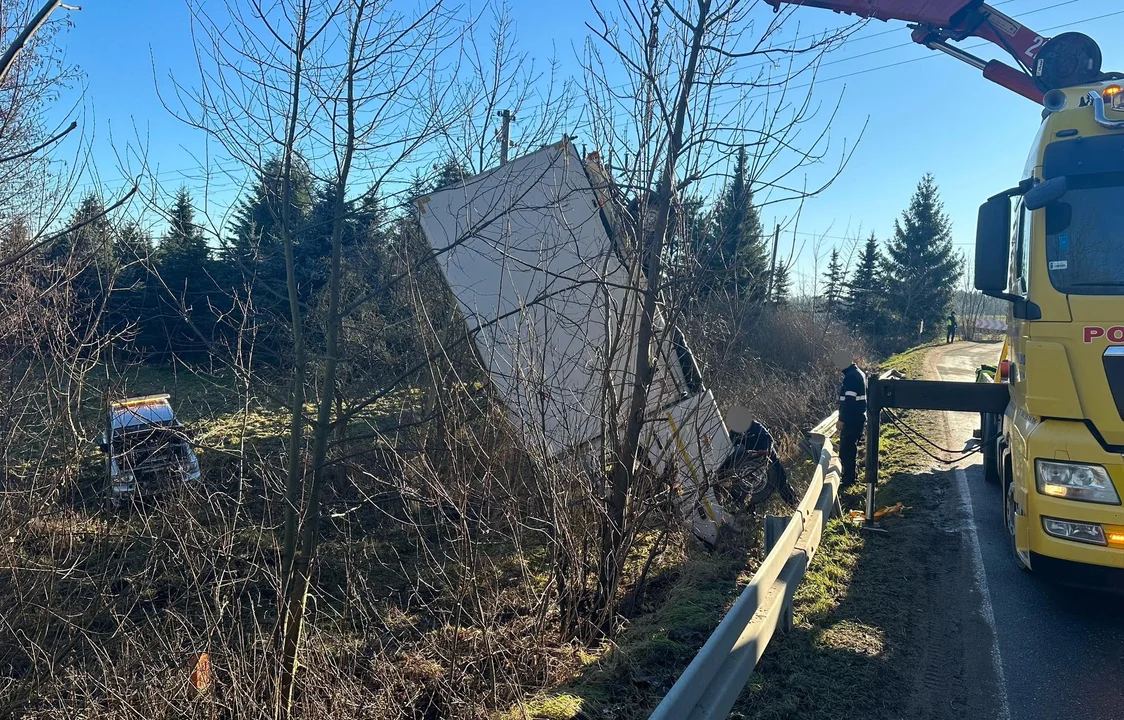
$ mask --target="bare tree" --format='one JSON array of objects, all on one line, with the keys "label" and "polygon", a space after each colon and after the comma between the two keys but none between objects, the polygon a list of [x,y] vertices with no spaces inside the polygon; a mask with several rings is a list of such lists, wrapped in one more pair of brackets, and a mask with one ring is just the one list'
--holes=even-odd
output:
[{"label": "bare tree", "polygon": [[[201,4],[192,8],[199,34],[206,39],[200,59],[202,81],[198,87],[175,84],[182,103],[181,118],[208,133],[255,176],[277,173],[276,197],[269,204],[284,256],[289,317],[291,382],[284,402],[290,409],[280,573],[281,610],[276,635],[280,675],[275,698],[278,717],[290,715],[314,561],[321,536],[323,493],[349,451],[349,428],[373,405],[398,389],[402,378],[380,382],[344,335],[349,318],[362,311],[381,290],[346,286],[344,235],[355,202],[389,196],[388,182],[405,175],[407,164],[417,162],[432,141],[449,135],[449,89],[435,83],[439,58],[455,39],[450,30],[451,14],[437,1],[405,16],[383,2],[293,0],[274,7],[259,3],[227,6],[234,28],[213,20]],[[298,285],[296,250],[307,221],[292,213],[295,175],[303,162],[314,177],[331,187],[335,205],[330,218],[330,260],[323,304],[308,306]],[[501,74],[489,78],[493,101],[508,96],[511,78]],[[485,141],[477,140],[474,162],[485,161]],[[368,429],[350,438],[355,442],[371,437]],[[508,50],[497,44],[501,65]],[[315,329],[318,340],[310,346],[309,336]]]},{"label": "bare tree", "polygon": [[[598,40],[586,47],[586,85],[591,114],[590,129],[596,145],[614,148],[611,162],[621,183],[637,198],[630,249],[637,267],[643,268],[641,318],[635,337],[635,374],[628,390],[619,400],[624,427],[610,432],[608,455],[611,465],[601,537],[599,578],[596,605],[602,629],[610,630],[619,583],[630,546],[637,509],[646,503],[636,492],[641,456],[641,435],[653,372],[652,347],[670,327],[658,327],[656,316],[664,286],[664,261],[672,213],[692,186],[710,181],[730,150],[745,145],[753,154],[754,182],[763,205],[797,201],[822,189],[795,186],[788,180],[808,163],[820,161],[828,150],[827,121],[807,139],[800,136],[816,108],[810,92],[794,98],[788,86],[804,72],[813,72],[820,53],[843,35],[831,32],[799,44],[778,42],[787,14],[781,13],[758,25],[749,21],[756,3],[739,0],[691,0],[648,3],[621,0],[612,11],[593,7],[599,21],[590,28]],[[613,87],[607,80],[610,61],[629,73],[625,87]],[[768,68],[783,56],[788,66],[777,79]],[[847,156],[846,148],[839,153],[840,169]],[[749,60],[767,60],[754,66]]]},{"label": "bare tree", "polygon": [[458,62],[450,76],[454,89],[442,120],[444,140],[448,157],[459,163],[468,174],[475,174],[494,166],[500,155],[501,113],[508,110],[515,119],[511,142],[516,149],[529,151],[556,140],[560,125],[573,109],[573,81],[561,75],[558,61],[551,58],[545,70],[536,67],[534,58],[528,53],[516,50],[516,28],[510,7],[505,0],[498,4],[485,7],[481,15],[491,15],[490,23],[479,17],[470,22],[459,44]]},{"label": "bare tree", "polygon": [[979,325],[986,313],[987,305],[987,298],[979,291],[975,289],[973,282],[972,264],[965,254],[961,253],[961,264],[963,268],[957,302],[959,315],[958,322],[958,331],[961,338],[968,341],[976,340],[981,332]]}]

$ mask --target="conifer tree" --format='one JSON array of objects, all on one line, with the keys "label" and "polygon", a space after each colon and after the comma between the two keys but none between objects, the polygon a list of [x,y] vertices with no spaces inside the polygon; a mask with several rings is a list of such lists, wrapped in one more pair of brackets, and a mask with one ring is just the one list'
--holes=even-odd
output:
[{"label": "conifer tree", "polygon": [[791,282],[789,274],[789,268],[783,263],[779,262],[775,269],[774,274],[772,288],[771,299],[774,304],[778,306],[782,306],[787,305],[789,297]]},{"label": "conifer tree", "polygon": [[754,204],[746,150],[743,146],[738,153],[732,178],[723,189],[714,209],[714,220],[697,253],[704,278],[702,292],[721,291],[733,293],[758,302],[764,300],[767,286],[768,266],[758,211]]},{"label": "conifer tree", "polygon": [[840,313],[840,306],[845,280],[845,272],[837,248],[833,248],[831,254],[828,266],[823,276],[825,282],[824,301],[824,307],[826,318],[830,320],[837,318]]},{"label": "conifer tree", "polygon": [[907,209],[895,223],[893,238],[887,243],[886,274],[886,295],[897,333],[903,343],[913,342],[924,322],[924,337],[934,337],[941,329],[943,320],[949,310],[961,270],[961,260],[954,254],[950,222],[944,211],[935,180],[931,174],[926,174],[919,183]]},{"label": "conifer tree", "polygon": [[200,226],[196,222],[192,198],[186,187],[181,187],[177,192],[169,213],[169,226],[157,247],[155,268],[160,280],[152,284],[160,301],[157,313],[141,320],[146,329],[143,335],[152,345],[149,350],[171,353],[186,360],[201,360],[208,352],[205,339],[212,336],[217,319],[213,314],[218,289],[214,282],[211,252]]},{"label": "conifer tree", "polygon": [[872,340],[878,335],[880,320],[883,315],[883,291],[881,271],[884,262],[875,236],[872,232],[866,242],[850,280],[846,284],[846,293],[844,314],[847,324],[855,331]]}]

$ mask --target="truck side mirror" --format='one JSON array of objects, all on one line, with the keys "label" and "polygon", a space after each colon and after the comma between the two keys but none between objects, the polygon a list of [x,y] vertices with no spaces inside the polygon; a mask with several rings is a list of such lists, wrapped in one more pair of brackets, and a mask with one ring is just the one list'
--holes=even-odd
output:
[{"label": "truck side mirror", "polygon": [[1041,209],[1059,200],[1068,193],[1068,182],[1065,176],[1050,179],[1036,185],[1024,195],[1024,206],[1030,211]]},{"label": "truck side mirror", "polygon": [[1003,194],[991,198],[981,206],[978,215],[975,256],[975,288],[985,294],[1000,297],[1005,297],[1008,281],[1009,248],[1011,229],[1011,209],[1009,195]]}]

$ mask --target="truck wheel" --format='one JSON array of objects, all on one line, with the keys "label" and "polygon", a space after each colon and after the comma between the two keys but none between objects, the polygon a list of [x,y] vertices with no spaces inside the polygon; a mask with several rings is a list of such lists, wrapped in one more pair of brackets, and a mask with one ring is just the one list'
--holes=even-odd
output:
[{"label": "truck wheel", "polygon": [[[1006,490],[1004,494],[1004,516],[1011,554],[1016,566],[1023,571],[1029,572],[1030,569],[1018,553],[1015,532],[1015,520],[1016,516],[1014,484],[1012,479],[1008,477],[1006,483]],[[1009,465],[1005,462],[1004,475],[1010,475]]]},{"label": "truck wheel", "polygon": [[775,474],[771,469],[768,458],[758,455],[746,455],[735,464],[719,482],[717,488],[723,501],[735,507],[750,508],[767,500],[776,489]]},{"label": "truck wheel", "polygon": [[998,485],[1001,477],[999,466],[999,442],[996,436],[996,424],[990,415],[985,415],[981,425],[981,437],[984,475],[985,482],[991,484]]},{"label": "truck wheel", "polygon": [[993,452],[990,458],[985,451],[984,458],[984,478],[986,483],[993,485],[998,485],[1000,478],[999,470]]}]

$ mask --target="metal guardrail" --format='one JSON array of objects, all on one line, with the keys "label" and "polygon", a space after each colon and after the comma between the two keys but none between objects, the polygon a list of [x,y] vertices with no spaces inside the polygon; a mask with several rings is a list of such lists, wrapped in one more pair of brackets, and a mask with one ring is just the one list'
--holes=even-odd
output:
[{"label": "metal guardrail", "polygon": [[836,412],[809,432],[812,442],[820,447],[819,462],[807,491],[749,584],[699,652],[651,716],[649,720],[717,720],[726,718],[778,627],[791,628],[793,596],[819,545],[825,525],[836,506],[840,475],[829,436],[835,427]]}]

